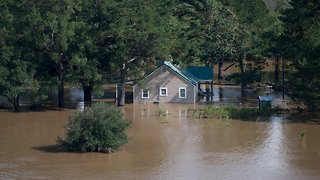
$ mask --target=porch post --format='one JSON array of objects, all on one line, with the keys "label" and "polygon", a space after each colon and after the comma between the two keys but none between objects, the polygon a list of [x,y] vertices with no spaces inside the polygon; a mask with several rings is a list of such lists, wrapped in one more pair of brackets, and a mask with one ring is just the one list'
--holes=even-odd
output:
[{"label": "porch post", "polygon": [[213,81],[211,81],[211,101],[213,101],[213,94],[214,96],[213,91]]}]

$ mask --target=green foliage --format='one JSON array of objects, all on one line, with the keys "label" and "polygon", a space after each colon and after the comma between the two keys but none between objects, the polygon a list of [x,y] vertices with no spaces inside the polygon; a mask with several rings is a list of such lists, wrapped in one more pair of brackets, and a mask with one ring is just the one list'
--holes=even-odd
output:
[{"label": "green foliage", "polygon": [[[50,1],[40,0],[20,0],[16,2],[9,0],[5,0],[0,3],[1,11],[0,24],[1,62],[14,65],[2,64],[1,75],[5,76],[11,68],[18,68],[11,71],[20,71],[16,76],[24,76],[25,80],[37,81],[36,84],[47,85],[51,87],[58,87],[59,106],[63,107],[63,89],[64,85],[82,86],[84,90],[84,99],[91,100],[91,93],[98,90],[104,81],[103,76],[107,71],[119,78],[119,71],[124,64],[128,65],[121,72],[123,77],[129,76],[134,78],[144,76],[142,72],[148,66],[144,61],[158,57],[168,57],[174,40],[173,36],[176,32],[171,30],[177,23],[172,15],[174,7],[170,1],[155,0],[151,1],[116,1],[112,0],[90,1],[54,0]],[[25,82],[13,82],[18,86],[22,84],[27,87],[32,86]],[[12,80],[3,78],[3,82],[10,84]],[[130,60],[138,61],[129,68]],[[41,95],[38,99],[43,99],[46,97]],[[46,91],[41,88],[41,93]],[[116,66],[112,70],[112,64]]]},{"label": "green foliage", "polygon": [[103,151],[103,152],[115,150],[119,148],[124,144],[128,142],[128,137],[125,131],[130,125],[129,121],[125,120],[123,116],[115,107],[102,103],[96,103],[91,106],[86,108],[82,111],[77,112],[72,116],[69,121],[65,138],[58,138],[58,144],[64,149],[70,151],[80,151],[84,152],[89,151]]},{"label": "green foliage", "polygon": [[157,113],[159,117],[160,116],[167,116],[168,114],[166,110],[160,109],[159,109]]},{"label": "green foliage", "polygon": [[228,109],[220,108],[215,108],[211,106],[206,106],[204,110],[204,114],[207,116],[211,116],[215,115],[217,118],[222,119],[227,119],[231,118],[228,116],[230,116],[227,110]]},{"label": "green foliage", "polygon": [[232,56],[235,50],[235,41],[237,37],[237,21],[236,17],[232,11],[224,6],[216,0],[194,1],[189,1],[181,0],[178,1],[177,16],[181,24],[180,37],[181,40],[175,58],[180,58],[188,64],[197,60],[200,60],[204,63],[213,65],[219,61],[224,61]]},{"label": "green foliage", "polygon": [[293,96],[304,103],[312,112],[320,109],[320,54],[319,55],[320,47],[320,26],[319,22],[320,18],[320,5],[319,1],[309,1],[295,0],[290,2],[291,8],[288,8],[284,13],[283,21],[285,29],[284,33],[280,38],[284,56],[291,61],[291,67],[292,75],[289,79],[289,87]]},{"label": "green foliage", "polygon": [[[248,64],[254,65],[258,65],[258,68],[252,68],[258,71],[262,70],[259,66],[261,58],[256,58],[263,54],[269,47],[272,43],[268,40],[270,34],[274,33],[276,26],[278,26],[276,17],[272,15],[272,14],[262,0],[249,0],[245,1],[239,0],[218,0],[226,6],[228,6],[235,14],[238,20],[239,24],[237,27],[238,31],[238,35],[235,42],[236,48],[233,58],[238,64],[241,72],[238,77],[240,78],[241,86],[244,87],[249,84],[255,79],[251,77],[257,72],[247,73],[248,69],[253,69],[247,67]],[[251,61],[253,63],[247,63],[247,61]],[[266,59],[262,58],[263,62]]]},{"label": "green foliage", "polygon": [[[72,52],[72,56],[68,66],[69,67],[66,79],[72,84],[76,86],[81,86],[84,90],[87,86],[95,92],[99,92],[104,81],[102,76],[103,72],[109,70],[110,56],[111,52],[108,46],[113,40],[110,36],[110,25],[113,18],[112,11],[113,13],[112,3],[107,0],[103,0],[101,1],[79,1],[76,5],[71,21],[72,20],[74,24],[74,35],[70,45]],[[91,90],[87,95],[91,98]],[[90,102],[90,98],[85,100]],[[85,90],[84,93],[88,93]]]},{"label": "green foliage", "polygon": [[262,0],[205,0],[201,1],[193,0],[164,1],[160,0],[145,1],[141,0],[118,1],[114,0],[87,1],[57,0],[47,1],[43,0],[1,0],[0,5],[0,94],[6,96],[18,109],[19,103],[19,96],[24,89],[33,89],[39,96],[35,98],[37,102],[44,100],[48,91],[51,87],[59,87],[59,103],[63,98],[63,88],[65,84],[82,86],[88,100],[91,100],[91,92],[98,92],[103,82],[103,76],[107,71],[119,78],[123,86],[127,78],[136,79],[144,76],[144,71],[153,67],[157,59],[175,57],[178,64],[204,63],[208,64],[221,63],[225,60],[231,60],[236,62],[241,71],[239,75],[232,75],[244,86],[260,79],[260,74],[265,60],[261,55],[271,54],[278,58],[281,51],[284,57],[290,60],[292,75],[289,80],[290,93],[303,102],[313,111],[318,110],[320,106],[320,82],[319,78],[320,60],[319,52],[320,48],[319,1],[312,1],[292,0],[288,9],[286,0],[280,0],[274,11],[270,12]]},{"label": "green foliage", "polygon": [[113,18],[110,30],[110,39],[114,39],[108,46],[112,53],[110,56],[112,63],[111,63],[115,68],[112,72],[117,73],[120,80],[120,84],[118,90],[118,94],[119,96],[117,104],[121,106],[124,105],[125,93],[124,84],[128,77],[136,79],[143,76],[143,72],[147,67],[147,63],[143,63],[153,58],[168,58],[174,40],[171,36],[175,36],[171,28],[175,26],[175,21],[172,17],[172,6],[170,1],[156,0],[151,1],[139,0],[129,0],[127,1],[115,1],[112,3],[113,11]]},{"label": "green foliage", "polygon": [[201,109],[195,109],[193,112],[193,117],[202,118],[209,118],[228,119],[242,119],[249,120],[254,119],[254,120],[261,116],[267,116],[277,111],[276,109],[267,109],[247,108],[236,108],[231,106],[223,107],[217,107],[209,105],[208,105]]},{"label": "green foliage", "polygon": [[248,84],[253,84],[255,82],[260,82],[261,80],[261,71],[253,70],[249,71],[247,71],[242,74],[240,73],[235,73],[226,77],[226,80],[229,81],[233,80],[238,84],[242,82],[240,81],[243,81]]},{"label": "green foliage", "polygon": [[113,62],[118,65],[122,66],[124,62],[131,60],[133,58],[138,58],[141,60],[145,60],[153,56],[165,58],[169,56],[169,52],[171,48],[170,44],[172,43],[170,37],[172,37],[171,30],[174,20],[171,16],[170,6],[168,6],[169,2],[158,0],[149,1],[139,0],[128,0],[130,1],[116,2],[112,5],[115,11],[114,19],[110,31],[110,35],[113,40],[109,45],[113,53],[112,56]]},{"label": "green foliage", "polygon": [[35,23],[36,19],[33,22],[31,19],[36,17],[33,13],[33,5],[28,5],[27,1],[21,1],[18,6],[15,2],[9,1],[2,1],[0,4],[1,13],[0,11],[0,75],[0,95],[5,96],[13,104],[15,111],[19,111],[20,108],[19,101],[20,94],[27,88],[32,87],[35,82],[33,80],[35,73],[35,65],[31,61],[35,56],[31,49],[34,48],[33,44],[30,40],[34,34],[32,32],[33,29],[29,26],[24,26],[27,24],[31,24]]},{"label": "green foliage", "polygon": [[207,105],[209,106],[206,106],[202,109],[198,109],[194,110],[193,115],[195,117],[200,118],[204,118],[215,117],[219,119],[228,119],[230,118],[229,113],[227,110],[228,109],[217,107],[211,106]]}]

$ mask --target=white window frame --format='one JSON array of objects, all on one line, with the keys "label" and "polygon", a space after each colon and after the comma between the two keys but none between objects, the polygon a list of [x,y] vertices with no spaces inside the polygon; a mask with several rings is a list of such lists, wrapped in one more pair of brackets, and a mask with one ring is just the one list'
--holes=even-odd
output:
[{"label": "white window frame", "polygon": [[[149,90],[145,89],[141,89],[141,95],[142,99],[148,99],[149,98],[149,94],[150,94]],[[147,97],[144,97],[144,90],[147,91]]]},{"label": "white window frame", "polygon": [[[183,98],[187,98],[187,88],[185,87],[179,87],[179,98]],[[185,96],[183,97],[181,95],[181,90],[184,89],[185,91]]]},{"label": "white window frame", "polygon": [[[160,96],[168,96],[168,88],[166,87],[160,87],[160,93],[159,91]],[[162,92],[163,88],[166,92],[166,94],[162,94]]]}]

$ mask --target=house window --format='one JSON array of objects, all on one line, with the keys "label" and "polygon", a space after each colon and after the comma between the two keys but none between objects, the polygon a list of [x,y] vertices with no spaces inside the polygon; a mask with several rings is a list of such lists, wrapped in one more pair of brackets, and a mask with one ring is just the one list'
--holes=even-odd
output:
[{"label": "house window", "polygon": [[142,89],[142,98],[149,98],[149,91],[145,89]]},{"label": "house window", "polygon": [[186,98],[186,87],[180,87],[179,90],[179,98]]},{"label": "house window", "polygon": [[160,90],[160,96],[167,96],[168,95],[167,88],[165,87],[161,87]]}]

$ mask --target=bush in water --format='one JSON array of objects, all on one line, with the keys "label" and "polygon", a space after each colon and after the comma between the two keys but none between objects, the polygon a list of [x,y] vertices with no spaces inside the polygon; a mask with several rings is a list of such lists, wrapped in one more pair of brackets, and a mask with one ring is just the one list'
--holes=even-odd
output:
[{"label": "bush in water", "polygon": [[125,131],[130,125],[130,122],[124,119],[123,115],[113,106],[102,103],[96,103],[90,107],[86,108],[82,111],[77,112],[72,116],[71,116],[69,121],[65,138],[58,137],[57,143],[61,146],[63,150],[72,151],[80,151],[84,152],[91,151],[111,152],[116,149],[117,149],[122,145],[128,142],[128,137]]},{"label": "bush in water", "polygon": [[157,116],[167,116],[168,114],[166,110],[160,109],[159,109],[157,114],[159,115]]}]

